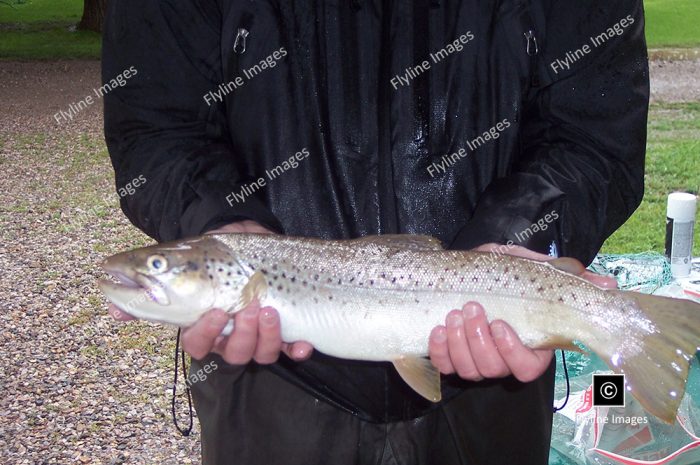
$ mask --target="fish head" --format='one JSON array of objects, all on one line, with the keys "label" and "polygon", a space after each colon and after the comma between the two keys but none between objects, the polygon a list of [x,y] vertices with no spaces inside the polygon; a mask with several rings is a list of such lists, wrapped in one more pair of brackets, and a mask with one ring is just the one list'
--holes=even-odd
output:
[{"label": "fish head", "polygon": [[100,280],[99,286],[108,299],[125,312],[137,318],[155,322],[166,323],[184,327],[189,326],[210,309],[217,307],[226,309],[235,303],[248,279],[236,260],[231,258],[223,244],[210,236],[203,236],[198,238],[155,245],[113,255],[103,262],[102,269],[120,281]]}]

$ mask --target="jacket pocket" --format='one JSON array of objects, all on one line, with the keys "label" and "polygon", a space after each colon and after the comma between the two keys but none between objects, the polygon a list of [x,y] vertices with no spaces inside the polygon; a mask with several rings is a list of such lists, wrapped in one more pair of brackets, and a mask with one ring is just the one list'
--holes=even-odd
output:
[{"label": "jacket pocket", "polygon": [[534,19],[529,1],[503,1],[498,13],[495,33],[505,38],[505,46],[517,67],[523,96],[543,85],[543,81],[547,74],[542,72],[541,53],[544,37],[542,31]]}]

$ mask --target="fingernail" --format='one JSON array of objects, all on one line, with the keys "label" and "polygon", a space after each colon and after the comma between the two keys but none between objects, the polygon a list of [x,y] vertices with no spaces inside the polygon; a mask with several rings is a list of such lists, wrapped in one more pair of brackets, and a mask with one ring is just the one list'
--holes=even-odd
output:
[{"label": "fingernail", "polygon": [[468,304],[464,307],[463,311],[465,318],[470,319],[472,319],[482,315],[482,310],[480,305],[472,304]]},{"label": "fingernail", "polygon": [[452,313],[448,316],[447,320],[447,324],[452,327],[457,327],[463,325],[463,318],[461,314],[457,313]]},{"label": "fingernail", "polygon": [[243,313],[246,317],[250,317],[257,316],[259,309],[257,306],[249,306]]},{"label": "fingernail", "polygon": [[267,309],[263,311],[261,316],[261,320],[263,324],[269,327],[274,326],[277,322],[277,315],[271,310]]},{"label": "fingernail", "polygon": [[493,337],[496,338],[501,339],[505,339],[507,335],[506,332],[505,328],[500,324],[496,323],[496,324],[491,325],[491,332]]},{"label": "fingernail", "polygon": [[307,353],[306,349],[302,348],[297,348],[293,350],[293,355],[295,359],[301,359],[305,357]]},{"label": "fingernail", "polygon": [[444,343],[447,339],[447,337],[446,332],[444,327],[438,327],[438,328],[434,330],[433,336],[433,340],[438,343]]}]

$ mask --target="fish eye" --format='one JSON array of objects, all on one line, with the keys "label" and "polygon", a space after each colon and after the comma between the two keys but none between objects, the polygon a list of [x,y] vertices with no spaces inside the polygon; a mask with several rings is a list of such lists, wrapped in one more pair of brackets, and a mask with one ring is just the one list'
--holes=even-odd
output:
[{"label": "fish eye", "polygon": [[164,256],[160,255],[153,255],[148,258],[146,264],[151,271],[159,273],[165,271],[167,268],[168,264],[167,260]]}]

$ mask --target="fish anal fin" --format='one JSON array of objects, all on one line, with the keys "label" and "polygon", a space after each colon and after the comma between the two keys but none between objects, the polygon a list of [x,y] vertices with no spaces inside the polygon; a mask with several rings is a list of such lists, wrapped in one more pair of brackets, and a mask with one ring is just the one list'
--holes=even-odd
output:
[{"label": "fish anal fin", "polygon": [[392,361],[392,362],[402,379],[414,390],[423,397],[432,402],[439,402],[441,398],[440,372],[432,364],[430,360],[425,358],[411,357],[403,357]]},{"label": "fish anal fin", "polygon": [[539,343],[531,348],[536,349],[547,349],[551,350],[560,349],[578,352],[584,354],[588,353],[587,352],[574,343],[572,340],[556,335],[552,335],[540,343]]},{"label": "fish anal fin", "polygon": [[433,237],[425,235],[391,234],[386,235],[376,235],[366,236],[352,240],[356,243],[375,244],[379,246],[404,249],[423,250],[443,250],[442,243],[437,239]]},{"label": "fish anal fin", "polygon": [[562,257],[547,261],[546,263],[559,270],[568,273],[573,274],[578,276],[585,272],[585,268],[581,262],[573,258],[567,257]]},{"label": "fish anal fin", "polygon": [[256,299],[261,302],[267,292],[267,283],[264,276],[260,271],[256,271],[250,278],[247,284],[242,289],[238,304],[236,307],[236,311],[246,307],[247,306]]}]

